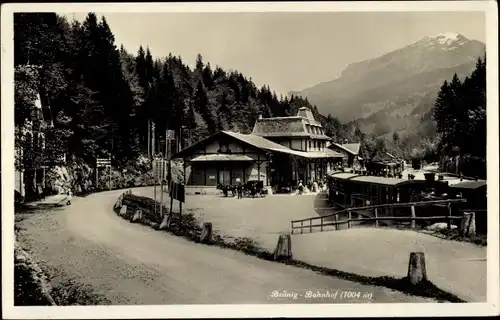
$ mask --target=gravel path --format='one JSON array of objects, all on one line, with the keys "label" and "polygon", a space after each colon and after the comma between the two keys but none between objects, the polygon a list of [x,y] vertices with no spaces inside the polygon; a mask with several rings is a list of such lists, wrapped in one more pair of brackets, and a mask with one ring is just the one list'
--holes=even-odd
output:
[{"label": "gravel path", "polygon": [[[430,300],[407,295],[384,288],[369,286],[321,275],[308,270],[262,260],[233,251],[192,243],[180,238],[139,225],[130,223],[116,216],[111,207],[121,191],[110,191],[79,198],[73,197],[73,205],[44,213],[33,214],[19,223],[22,228],[21,240],[28,245],[32,254],[42,267],[50,270],[54,285],[70,277],[80,283],[90,285],[113,304],[214,304],[245,303],[294,303],[401,302],[429,302]],[[372,297],[347,299],[329,298],[304,299],[307,290],[333,293],[338,290],[356,291]],[[296,300],[292,298],[270,298],[272,291],[300,294]],[[134,189],[135,194],[151,194],[151,188]]]}]

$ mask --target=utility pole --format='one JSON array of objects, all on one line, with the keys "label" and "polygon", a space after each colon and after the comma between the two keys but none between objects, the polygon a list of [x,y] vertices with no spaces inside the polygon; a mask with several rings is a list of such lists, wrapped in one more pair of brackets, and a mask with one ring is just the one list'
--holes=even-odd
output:
[{"label": "utility pole", "polygon": [[165,160],[167,160],[169,156],[170,151],[169,148],[169,144],[170,140],[168,136],[168,129],[166,129],[165,132]]},{"label": "utility pole", "polygon": [[148,158],[152,159],[151,158],[151,121],[152,120],[148,119],[148,128],[147,132],[148,138],[147,137],[148,151]]},{"label": "utility pole", "polygon": [[156,154],[155,149],[155,124],[156,123],[152,122],[152,144],[151,142],[152,148],[151,153],[153,158],[154,158]]}]

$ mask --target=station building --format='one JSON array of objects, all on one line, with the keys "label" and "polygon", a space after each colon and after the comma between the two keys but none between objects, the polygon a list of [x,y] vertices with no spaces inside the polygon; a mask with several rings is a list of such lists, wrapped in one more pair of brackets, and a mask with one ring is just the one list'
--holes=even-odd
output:
[{"label": "station building", "polygon": [[326,147],[330,139],[325,133],[324,129],[307,107],[301,107],[296,116],[264,118],[260,117],[257,119],[251,134],[245,134],[227,131],[221,131],[180,151],[172,158],[182,158],[184,162],[184,180],[188,186],[215,186],[219,184],[232,185],[243,184],[251,180],[263,181],[264,185],[276,189],[284,186],[295,187],[300,179],[304,183],[321,179],[337,164],[342,163],[343,155]]}]

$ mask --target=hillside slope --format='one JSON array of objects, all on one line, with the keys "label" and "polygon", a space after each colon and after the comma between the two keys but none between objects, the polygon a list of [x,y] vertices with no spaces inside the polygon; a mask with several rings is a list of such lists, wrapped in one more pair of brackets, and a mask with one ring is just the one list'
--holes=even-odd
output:
[{"label": "hillside slope", "polygon": [[445,80],[450,79],[456,72],[461,78],[473,71],[477,57],[483,57],[485,50],[485,45],[478,41],[468,39],[458,33],[445,33],[430,37],[426,37],[417,42],[374,59],[351,64],[344,70],[339,78],[332,81],[320,84],[302,91],[292,93],[307,97],[311,103],[317,105],[319,112],[337,117],[344,122],[360,119],[365,132],[380,134],[400,130],[418,122],[418,117],[430,110],[440,86]]}]

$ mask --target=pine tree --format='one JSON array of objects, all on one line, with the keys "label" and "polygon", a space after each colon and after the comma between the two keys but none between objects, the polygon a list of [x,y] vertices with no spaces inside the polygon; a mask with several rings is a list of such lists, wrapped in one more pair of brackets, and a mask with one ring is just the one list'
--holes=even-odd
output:
[{"label": "pine tree", "polygon": [[201,80],[199,80],[195,91],[195,95],[193,99],[194,107],[197,112],[199,112],[206,124],[209,132],[211,134],[215,133],[216,127],[216,123],[209,107],[207,95],[205,89]]}]

